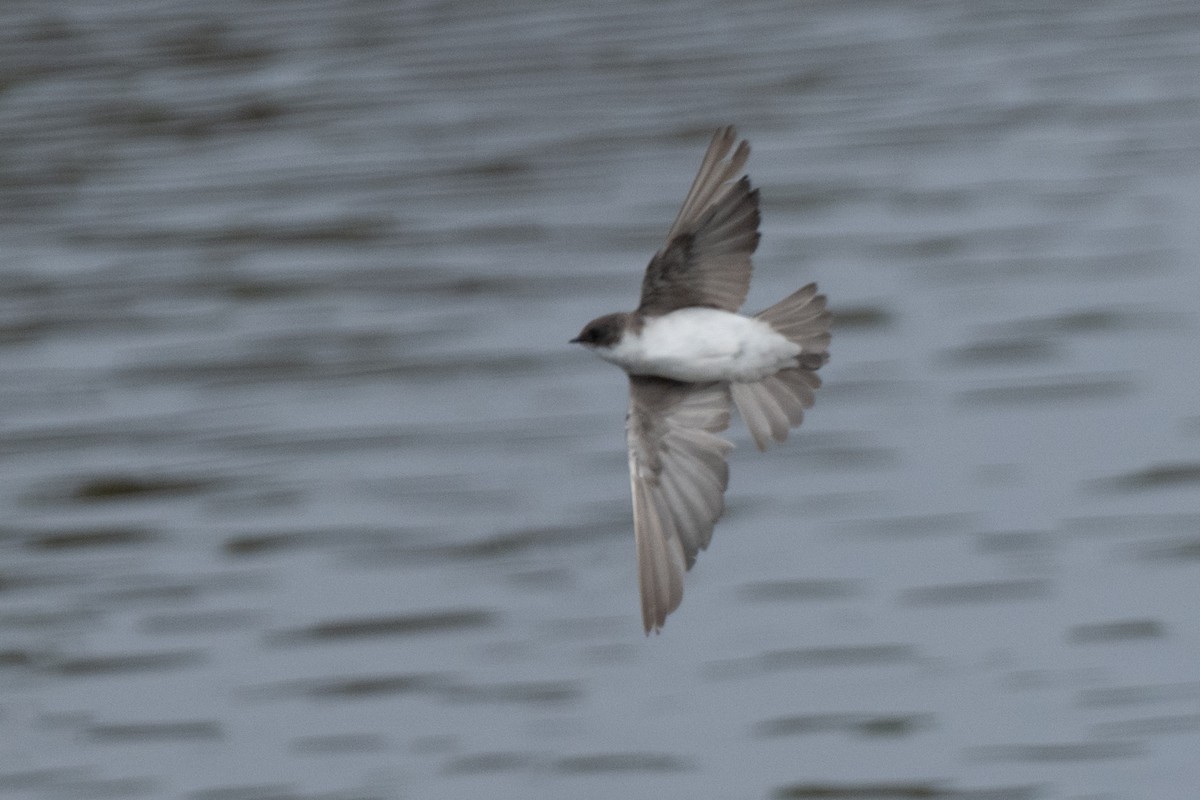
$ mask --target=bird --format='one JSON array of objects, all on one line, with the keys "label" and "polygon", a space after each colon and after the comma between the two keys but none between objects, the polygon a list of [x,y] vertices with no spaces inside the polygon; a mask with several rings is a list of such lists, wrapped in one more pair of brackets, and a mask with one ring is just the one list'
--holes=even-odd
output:
[{"label": "bird", "polygon": [[646,635],[660,630],[682,601],[684,575],[710,542],[715,524],[723,513],[731,442],[719,435],[730,423],[731,405],[737,408],[759,450],[766,450],[770,440],[784,442],[790,429],[800,425],[821,383],[817,370],[828,362],[832,316],[813,282],[751,317],[738,313],[749,290],[753,255],[760,240],[759,191],[742,172],[750,153],[746,139],[734,147],[736,128],[717,128],[663,246],[651,259],[643,277],[639,306],[633,311],[607,314],[590,321],[571,341],[627,372],[630,392],[626,433],[642,618]]}]

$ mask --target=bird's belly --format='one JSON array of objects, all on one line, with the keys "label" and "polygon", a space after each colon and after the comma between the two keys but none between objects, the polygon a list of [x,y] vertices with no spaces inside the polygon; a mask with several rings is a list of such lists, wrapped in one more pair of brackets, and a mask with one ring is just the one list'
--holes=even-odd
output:
[{"label": "bird's belly", "polygon": [[715,309],[691,308],[675,311],[661,317],[648,319],[638,337],[631,337],[619,363],[631,374],[653,375],[689,382],[725,381],[757,381],[784,368],[795,366],[800,348],[759,320]]}]

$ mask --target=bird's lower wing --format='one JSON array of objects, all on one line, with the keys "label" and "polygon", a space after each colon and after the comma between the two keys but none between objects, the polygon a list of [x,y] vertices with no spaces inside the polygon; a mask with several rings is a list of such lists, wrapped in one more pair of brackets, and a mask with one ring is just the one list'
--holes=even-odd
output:
[{"label": "bird's lower wing", "polygon": [[643,621],[647,633],[662,627],[666,618],[682,601],[683,574],[694,563],[697,553],[708,546],[715,523],[724,510],[724,492],[729,477],[725,456],[733,445],[716,434],[729,426],[731,401],[726,383],[689,384],[656,377],[631,376],[627,437]]}]

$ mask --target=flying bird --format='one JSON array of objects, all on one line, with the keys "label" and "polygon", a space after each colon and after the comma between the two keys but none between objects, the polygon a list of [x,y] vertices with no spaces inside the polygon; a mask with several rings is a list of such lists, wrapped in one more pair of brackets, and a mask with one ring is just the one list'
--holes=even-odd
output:
[{"label": "flying bird", "polygon": [[630,393],[626,430],[642,613],[645,632],[658,631],[682,600],[684,574],[710,542],[715,523],[723,512],[728,475],[726,456],[733,445],[718,434],[729,426],[731,402],[736,406],[759,450],[765,450],[770,440],[784,441],[790,429],[799,425],[821,382],[816,371],[828,361],[831,318],[824,298],[811,283],[756,315],[737,314],[746,297],[752,272],[751,257],[759,243],[759,192],[741,172],[749,156],[749,145],[743,139],[734,150],[735,127],[718,128],[665,242],[646,268],[637,310],[604,315],[592,321],[572,340],[621,368],[629,375]]}]

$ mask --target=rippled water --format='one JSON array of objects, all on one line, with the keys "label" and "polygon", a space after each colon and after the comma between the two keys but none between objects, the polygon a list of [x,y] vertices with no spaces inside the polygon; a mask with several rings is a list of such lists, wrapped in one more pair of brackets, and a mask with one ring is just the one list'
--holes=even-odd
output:
[{"label": "rippled water", "polygon": [[[0,796],[40,798],[180,797],[192,799],[456,797],[1192,798],[1200,778],[1200,424],[1196,310],[1200,301],[1200,14],[1192,3],[561,3],[45,2],[7,2],[0,16]],[[763,455],[735,423],[728,512],[661,637],[641,637],[623,450],[624,377],[565,344],[586,319],[634,304],[641,270],[671,220],[713,127],[727,122],[750,138],[765,219],[750,307],[763,307],[811,279],[829,294],[837,321],[826,385],[798,437]]]}]

